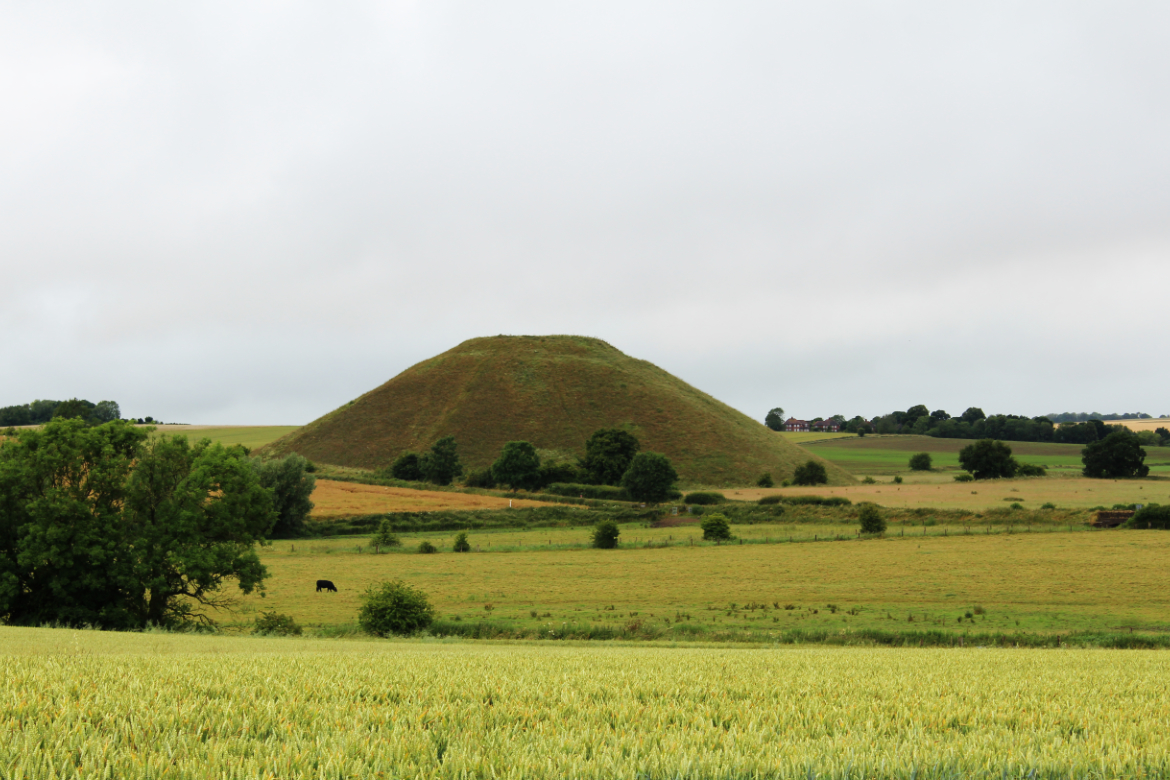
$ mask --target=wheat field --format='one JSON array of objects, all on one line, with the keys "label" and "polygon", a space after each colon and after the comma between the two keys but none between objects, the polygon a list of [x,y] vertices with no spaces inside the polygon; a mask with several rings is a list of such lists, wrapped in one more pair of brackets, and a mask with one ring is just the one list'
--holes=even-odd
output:
[{"label": "wheat field", "polygon": [[1156,652],[1082,650],[1050,651],[1008,650],[758,649],[510,645],[113,634],[66,630],[0,628],[4,672],[0,686],[0,778],[718,778],[1153,777],[1170,772],[1170,654]]}]

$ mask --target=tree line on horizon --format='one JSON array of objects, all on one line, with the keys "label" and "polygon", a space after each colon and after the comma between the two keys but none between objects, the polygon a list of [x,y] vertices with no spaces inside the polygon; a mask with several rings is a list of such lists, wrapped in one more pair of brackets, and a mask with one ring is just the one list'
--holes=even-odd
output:
[{"label": "tree line on horizon", "polygon": [[[111,400],[105,400],[95,403],[85,399],[73,398],[65,401],[42,399],[35,400],[29,403],[0,407],[0,428],[45,424],[54,419],[81,419],[91,425],[98,425],[116,420],[122,419],[119,403]],[[152,424],[159,422],[149,417],[128,420],[140,424]]]},{"label": "tree line on horizon", "polygon": [[[1068,413],[1031,417],[1009,414],[986,415],[981,408],[971,407],[955,418],[944,410],[929,411],[925,405],[915,405],[904,411],[897,411],[868,420],[858,416],[848,420],[841,414],[828,418],[839,423],[842,431],[864,435],[868,433],[925,435],[942,438],[1085,444],[1103,440],[1119,426],[1105,424],[1104,419],[1155,419],[1145,413],[1124,417],[1115,414],[1092,416],[1080,413]],[[1154,431],[1135,432],[1143,446],[1170,446],[1170,428],[1160,427]],[[764,423],[774,430],[783,430],[782,409],[777,408],[770,412]],[[814,418],[814,423],[826,418]]]}]

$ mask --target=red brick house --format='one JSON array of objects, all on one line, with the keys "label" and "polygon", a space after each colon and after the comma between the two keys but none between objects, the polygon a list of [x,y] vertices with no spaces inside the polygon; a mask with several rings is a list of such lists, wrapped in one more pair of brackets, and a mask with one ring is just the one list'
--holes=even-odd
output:
[{"label": "red brick house", "polygon": [[789,418],[785,423],[785,431],[790,432],[808,432],[810,429],[810,423],[804,420],[800,420],[793,418]]}]

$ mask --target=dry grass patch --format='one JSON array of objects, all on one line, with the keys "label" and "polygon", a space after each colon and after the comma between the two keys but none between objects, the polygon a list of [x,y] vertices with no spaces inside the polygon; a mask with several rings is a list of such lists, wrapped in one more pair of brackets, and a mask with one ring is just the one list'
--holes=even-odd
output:
[{"label": "dry grass patch", "polygon": [[512,506],[518,508],[548,506],[542,502],[449,492],[416,490],[405,488],[378,486],[318,479],[312,497],[315,507],[311,516],[315,519],[322,519],[394,512],[420,512],[445,510],[494,509],[507,508],[512,500]]}]

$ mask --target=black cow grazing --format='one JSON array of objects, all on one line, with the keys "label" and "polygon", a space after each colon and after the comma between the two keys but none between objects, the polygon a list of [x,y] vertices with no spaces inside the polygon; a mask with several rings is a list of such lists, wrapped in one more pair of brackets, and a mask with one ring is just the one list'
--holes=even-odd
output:
[{"label": "black cow grazing", "polygon": [[323,590],[334,592],[337,592],[337,589],[333,582],[328,580],[317,580],[316,585],[316,591],[319,592]]}]

